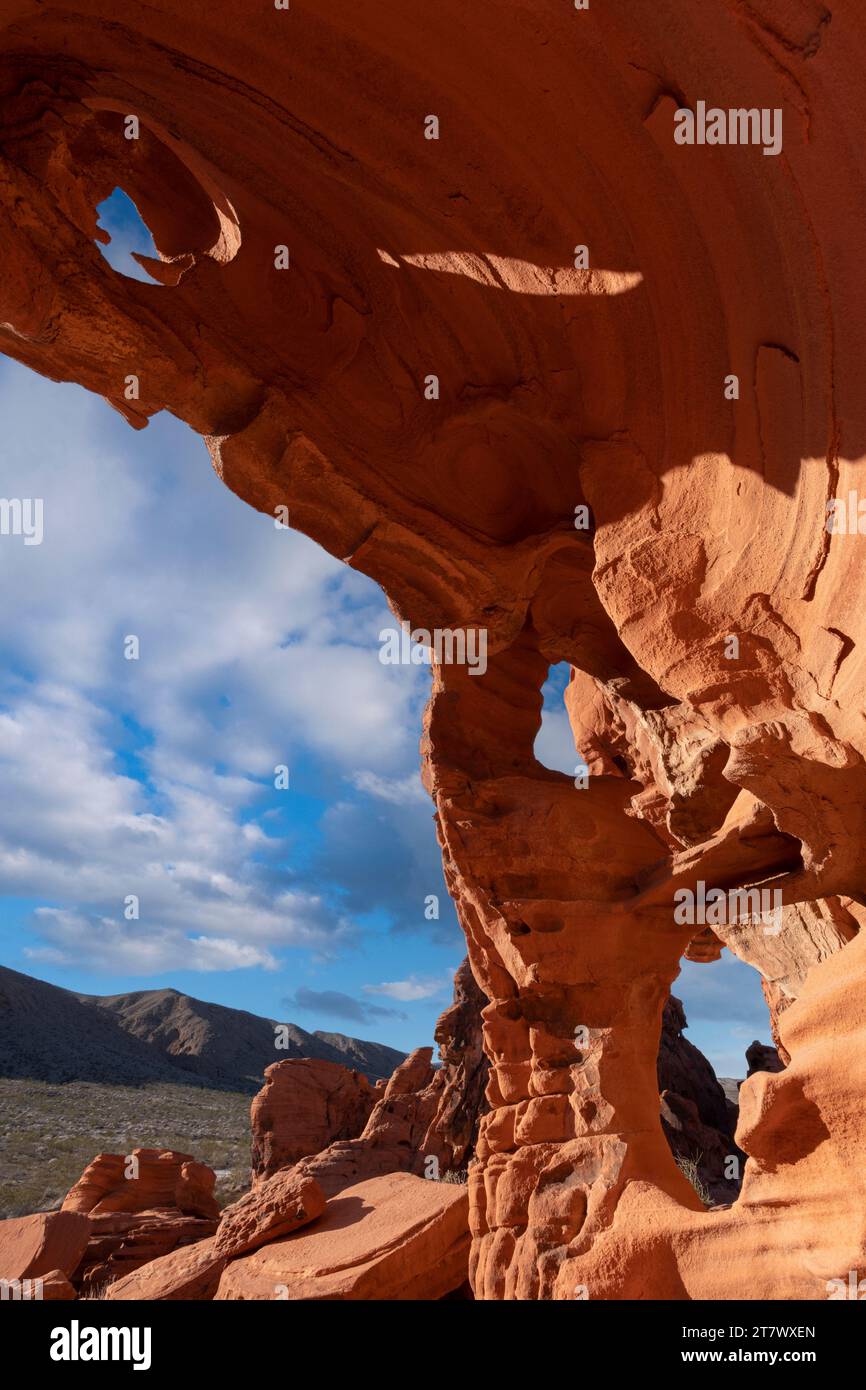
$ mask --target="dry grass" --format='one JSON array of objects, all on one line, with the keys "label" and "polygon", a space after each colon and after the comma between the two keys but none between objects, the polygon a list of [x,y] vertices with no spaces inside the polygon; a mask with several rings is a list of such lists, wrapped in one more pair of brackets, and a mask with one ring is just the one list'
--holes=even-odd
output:
[{"label": "dry grass", "polygon": [[441,1174],[440,1181],[445,1183],[462,1185],[466,1185],[468,1181],[468,1169],[463,1169],[446,1171],[445,1173]]},{"label": "dry grass", "polygon": [[100,1152],[129,1153],[134,1147],[163,1147],[189,1153],[217,1171],[216,1195],[222,1206],[236,1200],[249,1186],[249,1095],[161,1083],[138,1087],[73,1082],[62,1084],[0,1078],[0,1219],[57,1208],[86,1165]]},{"label": "dry grass", "polygon": [[713,1199],[708,1189],[700,1176],[699,1166],[703,1153],[699,1153],[694,1157],[689,1157],[681,1154],[675,1155],[676,1163],[705,1206],[709,1207],[713,1205]]}]

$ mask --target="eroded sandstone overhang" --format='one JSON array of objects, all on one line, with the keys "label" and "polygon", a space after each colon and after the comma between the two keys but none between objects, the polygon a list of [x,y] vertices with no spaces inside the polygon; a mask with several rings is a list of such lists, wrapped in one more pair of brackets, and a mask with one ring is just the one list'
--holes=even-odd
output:
[{"label": "eroded sandstone overhang", "polygon": [[[520,4],[293,3],[289,10],[163,0],[119,14],[110,0],[5,0],[0,65],[0,348],[36,370],[101,392],[136,426],[166,408],[207,437],[218,473],[244,500],[268,513],[288,506],[291,523],[382,584],[400,618],[427,629],[484,628],[489,671],[438,668],[424,735],[425,775],[475,974],[484,991],[492,1105],[473,1172],[474,1279],[478,1297],[826,1297],[826,1280],[863,1265],[863,942],[855,939],[864,889],[863,538],[826,530],[827,502],[863,487],[864,392],[861,158],[866,32],[859,0],[718,0],[628,0],[579,12],[562,0]],[[673,894],[702,881],[730,892],[761,887],[784,894],[778,949],[756,924],[728,923],[726,943],[763,971],[789,1069],[746,1082],[738,1141],[750,1155],[742,1197],[728,1212],[699,1212],[660,1135],[654,1073],[661,1009],[692,932],[673,919]],[[587,789],[540,767],[532,753],[545,671],[554,660],[574,665],[571,718],[580,754],[595,759]],[[156,239],[160,285],[134,283],[107,268],[97,249],[96,205],[117,185],[131,194]],[[784,150],[675,143],[675,113],[698,103],[783,112]]]}]

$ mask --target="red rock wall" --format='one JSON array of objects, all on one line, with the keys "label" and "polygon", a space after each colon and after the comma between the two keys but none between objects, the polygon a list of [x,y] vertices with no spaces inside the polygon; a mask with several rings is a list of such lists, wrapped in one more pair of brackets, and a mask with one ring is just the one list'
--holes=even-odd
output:
[{"label": "red rock wall", "polygon": [[[424,733],[425,776],[484,1011],[491,1094],[472,1180],[474,1290],[480,1298],[648,1297],[825,1297],[825,1276],[866,1264],[861,1225],[844,1218],[866,1195],[854,1152],[863,1137],[862,1017],[858,925],[866,796],[861,537],[826,532],[826,502],[865,485],[862,249],[865,28],[860,0],[627,1],[579,12],[560,0],[521,5],[307,3],[256,16],[220,0],[201,9],[166,0],[120,15],[109,0],[6,0],[0,70],[0,348],[38,370],[101,391],[137,426],[165,407],[205,434],[224,482],[263,512],[288,504],[292,523],[384,585],[399,616],[422,628],[484,627],[491,657],[484,678],[450,665],[437,670]],[[711,962],[721,937],[673,921],[674,891],[701,881],[726,889],[769,883],[785,895],[781,936],[729,940],[765,974],[787,1071],[746,1081],[738,1141],[751,1155],[741,1198],[727,1214],[702,1212],[662,1140],[654,1075],[662,1009],[684,950]],[[532,752],[547,665],[565,659],[581,674],[571,712],[578,747],[602,760],[585,791],[537,764]],[[165,258],[161,288],[110,273],[95,247],[95,206],[118,183],[135,198]],[[700,101],[783,112],[784,151],[675,144],[674,111]],[[773,1154],[793,1125],[799,1139],[778,1168]],[[141,140],[123,139],[123,114],[140,115]],[[575,507],[590,506],[591,531],[574,529]],[[290,247],[291,269],[275,270],[274,247]],[[423,139],[429,112],[440,119],[439,141]],[[574,246],[587,245],[590,269],[574,269]],[[441,381],[437,401],[423,394],[429,373]]]}]

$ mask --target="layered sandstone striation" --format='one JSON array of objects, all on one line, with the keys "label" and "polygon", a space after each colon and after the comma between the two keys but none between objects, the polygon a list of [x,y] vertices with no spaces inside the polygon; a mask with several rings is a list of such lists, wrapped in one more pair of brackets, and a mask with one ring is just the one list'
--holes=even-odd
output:
[{"label": "layered sandstone striation", "polygon": [[326,1205],[324,1193],[315,1181],[301,1172],[287,1169],[261,1182],[238,1202],[223,1212],[215,1236],[166,1253],[132,1271],[112,1284],[105,1295],[109,1300],[204,1301],[214,1298],[227,1263],[269,1242],[284,1238],[321,1217]]},{"label": "layered sandstone striation", "polygon": [[481,1010],[485,1001],[466,959],[455,973],[453,1002],[438,1019],[434,1035],[439,1047],[440,1065],[433,1066],[433,1048],[418,1048],[399,1064],[383,1087],[371,1088],[363,1076],[334,1064],[302,1060],[281,1062],[266,1068],[264,1085],[251,1106],[253,1184],[299,1162],[318,1181],[329,1196],[365,1178],[403,1170],[427,1177],[463,1172],[474,1154],[481,1117],[489,1109],[486,1093],[488,1063],[482,1048]]},{"label": "layered sandstone striation", "polygon": [[84,1292],[97,1292],[161,1256],[207,1239],[215,1233],[220,1209],[214,1197],[215,1172],[189,1155],[169,1150],[136,1147],[129,1155],[100,1154],[90,1163],[63,1202],[62,1213],[86,1213],[90,1223],[88,1242],[71,1276],[76,1286]]},{"label": "layered sandstone striation", "polygon": [[[441,1089],[436,1083],[432,1061],[432,1047],[415,1049],[394,1071],[361,1134],[355,1139],[336,1142],[314,1156],[303,1160],[299,1166],[317,1181],[329,1198],[362,1181],[398,1171],[427,1176],[438,1173],[439,1157],[443,1150],[438,1138],[433,1138],[433,1153],[426,1152],[427,1137],[436,1115]],[[434,1164],[432,1171],[428,1171],[431,1157]]]},{"label": "layered sandstone striation", "polygon": [[[484,629],[487,673],[437,666],[423,733],[424,776],[483,1007],[488,1099],[470,1175],[473,1286],[479,1299],[624,1298],[825,1297],[829,1275],[866,1267],[863,1210],[863,952],[866,648],[860,640],[864,571],[855,497],[866,490],[866,364],[859,339],[866,303],[859,244],[848,229],[866,217],[856,135],[866,121],[861,3],[628,0],[579,12],[558,0],[504,7],[444,0],[422,14],[398,0],[336,9],[307,0],[251,18],[220,0],[200,11],[162,0],[119,17],[109,0],[17,1],[4,23],[0,83],[1,349],[37,370],[102,393],[137,428],[166,408],[206,436],[219,477],[263,513],[288,505],[292,524],[382,584],[398,617],[424,629]],[[739,1200],[707,1213],[673,1161],[660,1126],[656,1065],[663,1011],[684,952],[711,969],[724,945],[762,973],[784,1070],[745,1081],[736,1143],[749,1155]],[[137,284],[109,270],[97,251],[96,205],[119,184],[132,196],[156,238],[160,285]],[[754,144],[684,146],[674,141],[676,111],[708,99],[720,107],[782,112],[784,153],[768,157]],[[547,669],[570,662],[569,712],[588,786],[540,766],[533,754]],[[711,921],[677,919],[678,896],[710,889],[726,899]],[[827,530],[828,502],[854,494],[854,526]],[[761,894],[781,894],[781,913],[764,917]],[[404,1092],[394,1114],[416,1142]],[[123,138],[127,114],[140,118],[140,139]],[[439,139],[424,139],[429,112],[439,120]]]},{"label": "layered sandstone striation", "polygon": [[219,1207],[214,1197],[215,1177],[213,1170],[188,1155],[174,1151],[138,1147],[128,1155],[100,1154],[89,1165],[63,1201],[62,1210],[88,1213],[92,1218],[115,1212],[136,1213],[155,1208],[173,1208],[182,1213],[213,1219],[219,1214]]}]

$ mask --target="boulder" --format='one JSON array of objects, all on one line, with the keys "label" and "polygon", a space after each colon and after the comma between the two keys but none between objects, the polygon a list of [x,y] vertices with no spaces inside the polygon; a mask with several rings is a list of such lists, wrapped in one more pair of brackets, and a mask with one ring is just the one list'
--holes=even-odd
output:
[{"label": "boulder", "polygon": [[211,1236],[192,1245],[183,1246],[149,1261],[114,1282],[105,1290],[104,1298],[111,1301],[138,1300],[154,1301],[208,1300],[214,1297],[226,1260],[215,1251],[215,1237]]},{"label": "boulder", "polygon": [[388,1300],[439,1299],[462,1287],[467,1277],[469,1244],[467,1187],[425,1180],[403,1173],[391,1173],[351,1186],[329,1202],[324,1216],[313,1229],[273,1242],[229,1264],[220,1279],[216,1300]]},{"label": "boulder", "polygon": [[326,1196],[314,1178],[297,1169],[285,1169],[259,1184],[238,1201],[223,1212],[214,1243],[215,1253],[224,1258],[232,1258],[264,1243],[290,1234],[294,1230],[316,1220],[325,1209]]},{"label": "boulder", "polygon": [[89,1165],[63,1201],[64,1213],[88,1213],[90,1236],[86,1249],[71,1277],[82,1292],[99,1291],[152,1260],[214,1235],[220,1210],[213,1194],[216,1176],[212,1169],[186,1154],[168,1150],[137,1148],[130,1155],[100,1154]]},{"label": "boulder", "polygon": [[761,1043],[757,1038],[749,1046],[746,1050],[747,1072],[747,1079],[757,1072],[766,1072],[777,1073],[785,1070],[785,1065],[775,1046]]},{"label": "boulder", "polygon": [[42,1278],[42,1301],[70,1301],[77,1299],[77,1293],[72,1283],[61,1270],[51,1270]]},{"label": "boulder", "polygon": [[76,1269],[86,1248],[93,1224],[86,1215],[67,1211],[41,1213],[0,1221],[0,1280],[46,1279],[58,1271],[67,1276]]},{"label": "boulder", "polygon": [[112,1284],[104,1295],[111,1300],[208,1300],[214,1297],[222,1272],[228,1261],[269,1241],[286,1236],[301,1226],[315,1221],[325,1209],[325,1197],[315,1181],[295,1169],[286,1169],[261,1182],[238,1202],[224,1211],[216,1235],[179,1248],[149,1261]]},{"label": "boulder", "polygon": [[82,1293],[101,1295],[108,1285],[147,1264],[176,1250],[192,1246],[213,1236],[217,1228],[216,1220],[193,1217],[169,1209],[161,1208],[138,1213],[110,1212],[99,1214],[92,1218],[93,1228],[85,1253],[73,1275],[73,1281]]},{"label": "boulder", "polygon": [[265,1085],[253,1100],[251,1108],[251,1143],[252,1179],[254,1183],[307,1156],[318,1153],[335,1140],[355,1138],[363,1130],[379,1094],[362,1073],[333,1062],[304,1058],[276,1062],[265,1069]]},{"label": "boulder", "polygon": [[99,1215],[115,1212],[141,1212],[163,1207],[207,1219],[215,1219],[219,1214],[219,1207],[214,1197],[215,1173],[208,1166],[198,1162],[192,1156],[173,1151],[148,1148],[135,1148],[130,1155],[100,1154],[90,1163],[63,1202],[62,1209]]}]

